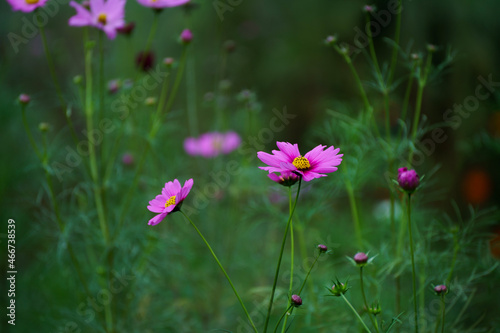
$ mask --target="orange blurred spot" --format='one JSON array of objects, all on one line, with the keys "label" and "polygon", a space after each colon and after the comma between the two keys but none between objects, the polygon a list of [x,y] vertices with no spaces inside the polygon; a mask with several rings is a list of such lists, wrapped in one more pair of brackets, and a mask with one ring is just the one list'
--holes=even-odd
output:
[{"label": "orange blurred spot", "polygon": [[472,169],[467,172],[463,180],[462,189],[465,200],[469,203],[474,205],[478,205],[485,202],[490,196],[492,191],[491,178],[488,173],[481,169]]}]

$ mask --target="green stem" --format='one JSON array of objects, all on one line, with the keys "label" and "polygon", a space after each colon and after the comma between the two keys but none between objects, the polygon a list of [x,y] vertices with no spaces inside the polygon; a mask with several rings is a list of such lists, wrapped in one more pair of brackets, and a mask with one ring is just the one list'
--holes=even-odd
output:
[{"label": "green stem", "polygon": [[[52,78],[56,91],[59,101],[64,112],[66,109],[66,104],[56,75],[54,66],[52,58],[48,48],[47,42],[43,26],[38,19],[37,21],[44,50],[47,60],[49,68],[50,74]],[[40,9],[36,9],[37,15],[39,10]]]},{"label": "green stem", "polygon": [[398,0],[398,6],[399,12],[398,10],[396,21],[396,25],[394,41],[395,42],[392,54],[391,62],[389,70],[389,74],[387,84],[389,87],[392,82],[396,67],[399,48],[400,33],[401,29],[401,24],[402,0]]},{"label": "green stem", "polygon": [[[410,75],[407,86],[406,88],[404,97],[403,102],[401,114],[401,119],[404,123],[406,120],[407,112],[408,108],[410,95],[413,84],[414,72],[416,68],[417,62],[414,62],[414,63],[411,70]],[[400,127],[398,134],[398,138],[401,134],[401,128]]]},{"label": "green stem", "polygon": [[196,226],[192,220],[181,210],[180,212],[184,215],[184,216],[191,224],[195,229],[211,253],[213,257],[222,271],[230,285],[242,308],[245,313],[250,324],[256,333],[258,333],[258,331],[249,314],[243,302],[231,280],[218,258],[212,249],[212,248],[208,242],[200,231]]},{"label": "green stem", "polygon": [[445,306],[445,295],[441,295],[442,305],[442,322],[441,333],[444,333],[445,321],[445,313],[446,315]]},{"label": "green stem", "polygon": [[[294,239],[293,222],[293,218],[290,223],[290,230],[291,258],[290,274],[289,293],[288,292],[289,297],[291,297],[293,289],[293,285],[294,263]],[[288,188],[289,200],[289,214],[291,214],[292,204],[292,196],[291,187]],[[282,327],[282,333],[286,332],[285,331],[286,326],[287,322],[289,316],[286,316]],[[291,304],[291,299],[289,298],[288,302],[288,306],[292,305]]]},{"label": "green stem", "polygon": [[41,161],[43,161],[43,157],[40,152],[32,135],[32,133],[29,127],[26,116],[25,112],[26,106],[25,104],[21,104],[22,115],[22,119],[24,127],[31,145],[37,156],[40,160]]},{"label": "green stem", "polygon": [[341,296],[351,309],[354,313],[358,319],[361,323],[364,328],[367,332],[371,333],[371,332],[358,313],[347,299],[344,295],[345,294],[341,293]]},{"label": "green stem", "polygon": [[409,237],[411,257],[412,267],[412,278],[413,292],[414,312],[415,328],[415,332],[418,333],[418,309],[417,305],[416,286],[416,275],[414,255],[413,242],[411,223],[411,195],[412,194],[408,193],[408,223]]},{"label": "green stem", "polygon": [[[369,49],[372,60],[374,64],[378,79],[380,85],[385,88],[385,83],[384,85],[382,73],[380,69],[378,61],[374,47],[372,33],[370,28],[367,29],[368,40],[369,42]],[[368,11],[366,14],[366,22],[368,27],[370,26],[370,17]]]},{"label": "green stem", "polygon": [[342,51],[336,45],[335,48],[340,55],[342,55],[348,66],[354,78],[364,103],[365,109],[368,110],[372,107],[371,106],[368,99],[364,88],[357,72],[353,64],[351,59],[347,53]]},{"label": "green stem", "polygon": [[280,323],[285,316],[288,312],[291,308],[292,310],[293,305],[289,305],[282,315],[281,316],[278,321],[273,332],[276,333]]},{"label": "green stem", "polygon": [[264,333],[266,333],[270,318],[275,292],[278,277],[282,258],[285,245],[288,232],[291,222],[293,214],[295,210],[299,195],[302,181],[302,177],[300,177],[297,191],[295,201],[288,220],[283,238],[281,246],[280,253],[277,265],[271,294],[267,312],[264,329]]},{"label": "green stem", "polygon": [[374,320],[373,315],[369,310],[369,307],[367,302],[365,293],[364,289],[363,274],[363,268],[361,265],[360,270],[360,284],[363,300],[365,307],[368,313],[368,315],[372,324],[375,328],[377,332],[379,332],[378,325],[376,322],[376,320]]},{"label": "green stem", "polygon": [[318,254],[315,259],[313,263],[308,271],[304,280],[297,294],[300,296],[303,289],[313,268],[318,260],[321,254],[322,253],[318,253]]},{"label": "green stem", "polygon": [[175,97],[181,81],[186,62],[187,54],[187,46],[189,45],[184,45],[181,58],[174,83],[173,88],[168,100],[166,107],[166,112],[168,112],[172,106],[173,103],[175,99]]},{"label": "green stem", "polygon": [[359,218],[358,213],[355,196],[354,195],[354,191],[351,183],[349,179],[346,178],[345,183],[348,196],[353,220],[355,233],[358,245],[359,248],[363,248],[363,241],[362,237],[361,226]]},{"label": "green stem", "polygon": [[187,108],[189,131],[190,135],[194,137],[198,136],[198,128],[197,105],[197,100],[195,68],[195,52],[191,52],[188,56],[187,62],[186,75],[186,88],[187,104]]},{"label": "green stem", "polygon": [[[89,143],[89,156],[90,170],[93,186],[94,199],[100,226],[106,248],[110,249],[110,241],[108,227],[106,219],[101,191],[95,148],[94,144]],[[93,133],[93,116],[92,75],[92,50],[93,46],[88,38],[88,32],[85,28],[84,36],[85,52],[85,73],[86,83],[85,108],[87,128],[87,133]],[[106,332],[114,332],[112,310],[112,302],[106,302],[105,307],[105,312]],[[107,268],[110,270],[113,268],[109,267]]]},{"label": "green stem", "polygon": [[457,234],[455,234],[453,235],[454,241],[454,251],[451,266],[450,271],[446,279],[445,285],[449,286],[453,273],[455,266],[457,258],[458,253],[460,249],[460,246],[458,240]]}]

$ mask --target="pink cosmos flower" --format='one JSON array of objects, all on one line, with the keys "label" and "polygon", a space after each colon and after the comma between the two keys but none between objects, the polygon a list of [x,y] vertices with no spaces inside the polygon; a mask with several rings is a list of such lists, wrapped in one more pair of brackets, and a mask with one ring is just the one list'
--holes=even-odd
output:
[{"label": "pink cosmos flower", "polygon": [[109,39],[114,39],[117,34],[117,29],[125,27],[125,22],[124,17],[125,13],[124,9],[126,0],[107,0],[106,2],[103,0],[90,0],[90,10],[71,0],[70,5],[76,9],[77,13],[69,19],[69,25],[78,27],[83,26],[92,26],[100,29],[105,32]]},{"label": "pink cosmos flower", "polygon": [[148,207],[146,208],[152,212],[159,214],[149,220],[148,225],[156,225],[160,223],[169,213],[179,211],[183,201],[189,193],[193,185],[193,179],[187,180],[181,188],[180,182],[175,178],[174,181],[168,182],[162,190],[161,194],[156,196],[156,198],[150,201]]},{"label": "pink cosmos flower", "polygon": [[11,6],[13,11],[31,12],[35,10],[36,8],[44,6],[47,1],[48,0],[7,0],[7,1]]},{"label": "pink cosmos flower", "polygon": [[195,156],[199,155],[208,158],[216,157],[221,154],[228,154],[238,148],[241,143],[241,137],[235,132],[230,131],[226,133],[212,132],[204,133],[198,138],[189,137],[184,140],[184,150],[190,155]]},{"label": "pink cosmos flower", "polygon": [[260,160],[270,166],[258,168],[272,172],[280,172],[289,171],[301,175],[304,181],[309,181],[313,179],[327,176],[323,173],[330,173],[338,170],[337,166],[341,164],[343,154],[338,154],[339,148],[335,149],[332,145],[325,150],[327,146],[319,145],[307,153],[303,156],[299,153],[298,145],[285,142],[277,142],[278,150],[273,150],[271,154],[263,152],[258,152],[257,155]]},{"label": "pink cosmos flower", "polygon": [[151,7],[157,9],[180,6],[185,4],[189,2],[191,0],[137,0],[140,4],[147,7]]}]

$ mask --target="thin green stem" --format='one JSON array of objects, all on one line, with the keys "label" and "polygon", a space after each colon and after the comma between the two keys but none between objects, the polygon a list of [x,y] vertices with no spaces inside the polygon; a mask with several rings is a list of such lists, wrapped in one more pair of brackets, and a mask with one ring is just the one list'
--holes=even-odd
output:
[{"label": "thin green stem", "polygon": [[282,315],[281,316],[278,321],[273,331],[275,333],[276,333],[280,323],[285,316],[288,312],[291,308],[292,310],[293,305],[289,305]]},{"label": "thin green stem", "polygon": [[342,55],[348,66],[354,78],[359,91],[363,100],[364,104],[366,110],[369,110],[371,107],[370,103],[368,99],[364,88],[357,72],[353,64],[351,59],[347,53],[335,46],[335,48],[340,55]]},{"label": "thin green stem", "polygon": [[373,314],[370,312],[366,297],[364,289],[363,274],[363,268],[361,265],[360,270],[360,284],[363,300],[365,307],[371,322],[372,322],[372,324],[375,328],[377,332],[379,332],[378,325],[376,322],[376,318],[374,321]]},{"label": "thin green stem", "polygon": [[[52,78],[56,91],[59,101],[64,112],[66,109],[66,102],[63,96],[61,88],[56,75],[55,69],[51,55],[49,51],[47,42],[44,30],[44,26],[41,24],[40,20],[35,20],[37,21],[44,50],[47,60],[49,68],[50,74]],[[39,10],[40,9],[36,9],[37,15]]]},{"label": "thin green stem", "polygon": [[181,58],[174,83],[173,87],[166,105],[166,112],[168,112],[172,106],[173,103],[182,79],[182,77],[186,63],[187,53],[187,46],[189,45],[184,45]]},{"label": "thin green stem", "polygon": [[41,161],[43,161],[43,157],[40,152],[33,137],[32,133],[28,124],[25,112],[26,106],[27,105],[21,104],[22,114],[22,119],[24,127],[31,145],[37,156],[40,160]]},{"label": "thin green stem", "polygon": [[146,46],[143,52],[142,51],[142,56],[141,60],[138,65],[138,73],[134,81],[135,82],[140,74],[140,70],[141,71],[143,66],[146,61],[146,57],[151,48],[152,42],[156,33],[157,28],[158,26],[160,10],[154,10],[154,15],[153,20],[148,38],[146,44]]},{"label": "thin green stem", "polygon": [[[382,72],[381,72],[376,54],[374,46],[373,41],[372,33],[370,28],[368,28],[367,31],[368,38],[369,44],[369,49],[370,53],[378,78],[377,78],[379,82],[380,85],[385,88],[385,84],[383,80]],[[370,17],[368,11],[366,14],[366,22],[368,27],[370,27]]]},{"label": "thin green stem", "polygon": [[460,246],[458,240],[458,239],[456,232],[453,236],[454,242],[454,251],[450,269],[450,271],[446,279],[445,285],[449,286],[451,279],[452,278],[456,262],[458,253],[460,249]]},{"label": "thin green stem", "polygon": [[394,75],[397,62],[399,48],[399,44],[401,28],[401,20],[402,14],[401,16],[402,8],[402,0],[398,0],[398,11],[396,19],[396,25],[394,41],[394,46],[391,59],[391,63],[389,69],[389,74],[387,84],[389,87],[392,82]]},{"label": "thin green stem", "polygon": [[264,329],[264,333],[266,333],[269,322],[273,304],[276,286],[280,268],[282,258],[284,249],[289,228],[291,223],[292,217],[296,207],[301,186],[302,178],[300,176],[298,187],[294,204],[289,216],[282,242],[281,246],[280,253],[277,265],[272,289],[269,303],[266,317]]},{"label": "thin green stem", "polygon": [[196,86],[195,57],[196,53],[191,51],[188,56],[186,68],[186,91],[187,103],[188,123],[190,135],[194,137],[198,136],[197,98]]},{"label": "thin green stem", "polygon": [[442,305],[442,320],[441,333],[444,333],[445,321],[446,308],[445,305],[445,294],[441,295]]},{"label": "thin green stem", "polygon": [[211,253],[213,257],[222,271],[230,285],[242,308],[245,313],[250,324],[256,333],[259,333],[249,314],[243,302],[231,280],[212,248],[208,242],[200,231],[196,226],[192,220],[181,210],[180,212],[181,212],[184,216],[191,224],[195,229]]},{"label": "thin green stem", "polygon": [[359,219],[357,207],[356,203],[356,199],[354,193],[353,187],[349,179],[346,178],[345,183],[348,196],[353,220],[355,233],[358,245],[359,248],[363,248],[363,241],[361,229],[361,224]]},{"label": "thin green stem", "polygon": [[367,332],[371,333],[370,329],[367,326],[356,310],[354,308],[344,295],[345,294],[341,293],[341,296],[351,309],[361,323],[364,328]]},{"label": "thin green stem", "polygon": [[408,223],[409,237],[411,257],[412,267],[412,278],[413,292],[414,312],[415,328],[415,332],[418,333],[418,312],[417,301],[416,288],[417,290],[416,283],[416,273],[414,255],[413,241],[411,223],[411,195],[412,194],[408,193]]},{"label": "thin green stem", "polygon": [[[290,223],[290,239],[291,249],[290,247],[291,255],[290,277],[289,290],[289,294],[288,292],[289,297],[291,297],[293,289],[293,285],[294,265],[294,240],[293,221],[293,217]],[[292,206],[292,196],[291,187],[288,188],[289,204],[289,214],[291,214]],[[287,321],[289,316],[286,316],[282,327],[282,333],[284,333],[286,327]],[[288,306],[292,305],[291,304],[291,299],[289,298],[288,302]]]},{"label": "thin green stem", "polygon": [[322,253],[318,253],[318,254],[315,259],[313,263],[309,269],[303,282],[297,294],[300,296],[303,289],[313,268],[318,260],[321,254]]},{"label": "thin green stem", "polygon": [[[407,113],[411,91],[413,85],[414,73],[415,70],[418,62],[414,62],[412,68],[410,72],[410,77],[409,77],[403,101],[402,109],[400,118],[404,123],[406,120]],[[400,128],[398,133],[398,137],[400,136],[402,132],[401,128]]]}]

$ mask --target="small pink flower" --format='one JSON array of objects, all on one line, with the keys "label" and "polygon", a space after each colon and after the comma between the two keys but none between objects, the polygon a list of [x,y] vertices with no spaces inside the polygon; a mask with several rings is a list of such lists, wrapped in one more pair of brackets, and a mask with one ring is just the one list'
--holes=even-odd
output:
[{"label": "small pink flower", "polygon": [[157,9],[180,6],[185,4],[189,2],[191,0],[137,0],[140,4],[146,7],[149,7]]},{"label": "small pink flower", "polygon": [[298,145],[285,142],[277,142],[278,150],[273,150],[271,154],[263,152],[258,152],[257,155],[260,160],[270,166],[258,168],[271,172],[277,172],[290,171],[301,175],[304,181],[309,181],[313,179],[327,176],[324,174],[334,172],[338,169],[337,166],[341,164],[343,154],[338,154],[340,148],[334,149],[333,145],[324,150],[328,146],[319,145],[307,153],[303,156],[299,153]]},{"label": "small pink flower", "polygon": [[47,1],[48,0],[7,0],[7,1],[11,6],[13,11],[31,12],[35,10],[36,8],[44,6]]},{"label": "small pink flower", "polygon": [[180,37],[181,42],[185,44],[189,44],[192,40],[193,39],[193,35],[191,31],[188,29],[186,29],[182,31]]},{"label": "small pink flower", "polygon": [[156,198],[150,201],[147,209],[155,213],[159,213],[148,222],[148,225],[156,225],[160,223],[169,213],[179,211],[183,201],[189,193],[193,185],[193,179],[187,180],[182,187],[178,180],[174,178],[174,181],[166,183],[163,189],[161,194],[156,196]]},{"label": "small pink flower", "polygon": [[76,9],[77,14],[70,18],[69,23],[70,26],[75,26],[79,27],[84,26],[92,26],[100,29],[105,32],[109,39],[114,39],[117,34],[117,29],[123,28],[125,25],[124,17],[125,13],[124,9],[126,0],[107,0],[105,3],[104,0],[90,0],[90,10],[72,0],[69,4]]},{"label": "small pink flower", "polygon": [[210,132],[202,134],[199,138],[188,137],[184,140],[184,150],[190,155],[195,156],[199,155],[208,158],[212,158],[222,154],[228,154],[238,148],[241,143],[241,139],[236,132],[218,133],[220,132]]}]

